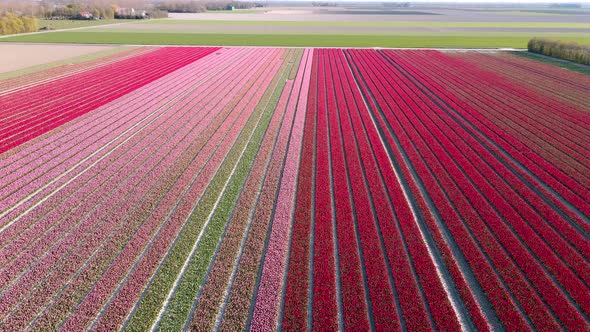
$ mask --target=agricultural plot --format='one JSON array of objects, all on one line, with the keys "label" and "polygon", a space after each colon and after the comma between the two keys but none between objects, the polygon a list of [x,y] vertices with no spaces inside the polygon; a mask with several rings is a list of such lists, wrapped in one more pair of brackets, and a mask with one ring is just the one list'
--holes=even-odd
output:
[{"label": "agricultural plot", "polygon": [[68,66],[59,66],[0,81],[0,330],[294,330],[590,330],[590,77],[507,53],[416,51],[409,50],[155,47],[132,49]]}]

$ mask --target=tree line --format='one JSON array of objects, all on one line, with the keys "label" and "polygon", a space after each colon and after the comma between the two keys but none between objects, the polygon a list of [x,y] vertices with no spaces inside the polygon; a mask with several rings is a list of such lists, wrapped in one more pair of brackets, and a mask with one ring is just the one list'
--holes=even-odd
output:
[{"label": "tree line", "polygon": [[231,7],[238,9],[248,9],[256,6],[253,2],[237,1],[197,1],[175,0],[170,0],[168,1],[163,1],[156,4],[158,9],[176,13],[196,13],[217,10],[225,10]]},{"label": "tree line", "polygon": [[5,13],[0,13],[0,35],[5,35],[21,33],[32,32],[38,31],[38,21],[36,18],[29,16],[19,16],[12,13],[9,12]]},{"label": "tree line", "polygon": [[528,42],[528,51],[553,57],[563,59],[582,64],[590,65],[590,46],[585,46],[572,42],[564,42],[544,39],[534,38]]}]

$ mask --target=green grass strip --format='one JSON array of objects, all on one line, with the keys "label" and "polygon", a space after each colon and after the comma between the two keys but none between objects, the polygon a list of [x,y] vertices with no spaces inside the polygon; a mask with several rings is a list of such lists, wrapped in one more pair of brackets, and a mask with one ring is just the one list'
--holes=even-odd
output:
[{"label": "green grass strip", "polygon": [[585,74],[590,75],[590,66],[583,65],[570,62],[570,61],[558,59],[553,59],[549,57],[543,56],[528,52],[510,52],[511,54],[519,56],[541,62],[549,64],[563,68],[573,71]]},{"label": "green grass strip", "polygon": [[46,20],[44,19],[39,21],[39,27],[47,27],[53,29],[66,29],[79,28],[104,25],[125,23],[130,22],[135,22],[138,20],[118,19],[96,20]]},{"label": "green grass strip", "polygon": [[44,70],[46,70],[65,65],[75,64],[93,60],[100,58],[105,57],[126,51],[133,49],[138,47],[124,46],[119,46],[112,49],[105,50],[76,57],[30,67],[0,74],[0,80],[8,79]]},{"label": "green grass strip", "polygon": [[[195,254],[192,258],[186,271],[173,297],[169,303],[166,311],[160,323],[159,329],[165,331],[180,331],[185,323],[197,293],[199,290],[212,259],[220,241],[221,236],[230,218],[251,168],[255,158],[284,88],[289,72],[289,67],[293,67],[293,62],[289,61],[276,87],[260,121],[243,154],[228,185],[222,194],[222,198],[218,205]],[[206,215],[197,213],[190,218],[200,220],[206,219]]]},{"label": "green grass strip", "polygon": [[255,26],[300,27],[412,27],[421,28],[425,27],[440,28],[550,28],[577,29],[590,28],[590,23],[547,22],[432,22],[410,21],[393,21],[389,22],[377,21],[370,22],[350,21],[260,21],[233,20],[183,20],[163,19],[138,22],[138,24],[147,24],[188,25],[192,24],[196,25],[247,26]]},{"label": "green grass strip", "polygon": [[[91,44],[120,44],[143,45],[203,45],[234,46],[265,46],[314,47],[407,47],[462,48],[497,48],[501,47],[520,48],[526,48],[528,42],[533,35],[515,35],[475,34],[447,35],[442,34],[422,35],[331,35],[309,34],[244,34],[152,33],[65,31],[51,33],[17,36],[0,40],[4,42],[74,43]],[[580,44],[590,45],[590,37],[579,35],[568,36],[564,35],[558,39],[566,41],[574,41]]]},{"label": "green grass strip", "polygon": [[[240,154],[248,143],[247,139],[254,130],[260,116],[265,117],[270,116],[264,113],[266,104],[270,101],[282,75],[278,75],[286,70],[288,64],[284,63],[276,74],[236,141],[217,173],[207,188],[195,210],[187,222],[187,226],[172,249],[170,254],[158,272],[146,294],[129,323],[126,329],[130,331],[145,331],[149,329],[156,318],[166,297],[192,248],[205,221],[212,210],[218,198],[222,193],[224,185],[228,180],[234,167],[239,160]],[[202,245],[206,243],[203,238]],[[226,195],[231,195],[229,191]]]}]

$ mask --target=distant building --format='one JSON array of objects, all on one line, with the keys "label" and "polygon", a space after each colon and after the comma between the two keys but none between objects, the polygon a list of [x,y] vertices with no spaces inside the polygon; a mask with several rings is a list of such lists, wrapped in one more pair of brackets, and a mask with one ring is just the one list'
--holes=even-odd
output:
[{"label": "distant building", "polygon": [[80,11],[79,13],[79,17],[83,19],[92,19],[93,17],[92,13],[91,13],[88,11]]}]

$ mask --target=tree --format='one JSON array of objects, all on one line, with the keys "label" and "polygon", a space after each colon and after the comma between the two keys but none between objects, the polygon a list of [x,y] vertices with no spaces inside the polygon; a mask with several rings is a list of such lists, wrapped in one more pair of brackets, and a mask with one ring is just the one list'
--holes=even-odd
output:
[{"label": "tree", "polygon": [[18,16],[13,13],[7,13],[0,17],[0,34],[3,35],[20,33],[27,32],[33,32],[38,31],[38,21],[33,17]]},{"label": "tree", "polygon": [[24,30],[23,32],[35,32],[39,30],[38,25],[38,21],[36,18],[32,17],[23,17],[21,18],[23,22]]}]

